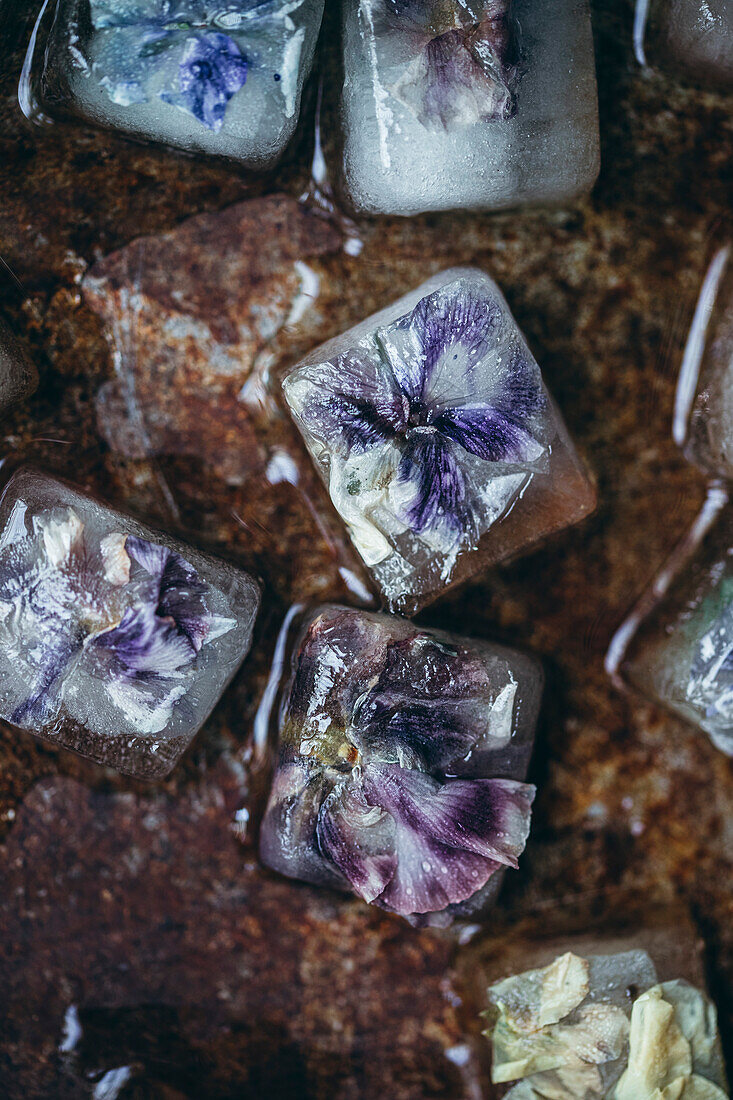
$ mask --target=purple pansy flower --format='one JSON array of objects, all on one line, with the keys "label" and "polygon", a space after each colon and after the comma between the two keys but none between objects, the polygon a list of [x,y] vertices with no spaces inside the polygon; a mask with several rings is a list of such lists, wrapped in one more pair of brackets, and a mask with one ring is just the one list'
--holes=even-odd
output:
[{"label": "purple pansy flower", "polygon": [[73,510],[34,517],[29,528],[25,505],[19,502],[0,540],[0,646],[15,659],[19,682],[13,687],[18,699],[11,716],[16,723],[38,729],[54,719],[69,688],[81,677],[97,678],[112,704],[134,717],[140,734],[158,732],[169,722],[174,704],[186,694],[186,676],[193,668],[202,646],[231,629],[234,623],[209,613],[205,598],[208,588],[191,564],[169,548],[138,538],[114,533],[102,539],[95,538]]},{"label": "purple pansy flower", "polygon": [[511,0],[401,0],[384,0],[382,20],[385,32],[395,31],[413,40],[414,58],[390,91],[411,109],[422,124],[430,129],[451,129],[488,121],[507,120],[516,112],[516,90],[520,79],[518,29],[511,12]]},{"label": "purple pansy flower", "polygon": [[236,42],[229,36],[220,32],[211,32],[188,38],[179,65],[179,93],[165,91],[160,93],[162,99],[189,112],[207,128],[216,131],[222,129],[227,106],[230,100],[244,85],[247,79],[248,63]]},{"label": "purple pansy flower", "polygon": [[548,405],[539,371],[523,343],[509,334],[502,305],[491,294],[478,292],[468,280],[459,279],[421,300],[409,314],[330,362],[298,370],[285,381],[286,398],[306,434],[329,453],[330,492],[368,565],[384,559],[401,530],[408,530],[447,551],[480,535],[506,506],[521,478],[514,478],[500,501],[487,491],[487,484],[513,471],[546,461],[547,451],[542,414]]},{"label": "purple pansy flower", "polygon": [[319,614],[311,624],[300,647],[281,732],[281,756],[261,834],[261,854],[266,863],[290,876],[349,888],[365,900],[405,916],[436,912],[474,897],[502,866],[515,867],[527,839],[534,788],[511,779],[454,777],[457,762],[468,756],[484,738],[491,739],[486,717],[491,711],[492,690],[484,662],[466,647],[451,649],[439,637],[382,617],[334,607]]}]

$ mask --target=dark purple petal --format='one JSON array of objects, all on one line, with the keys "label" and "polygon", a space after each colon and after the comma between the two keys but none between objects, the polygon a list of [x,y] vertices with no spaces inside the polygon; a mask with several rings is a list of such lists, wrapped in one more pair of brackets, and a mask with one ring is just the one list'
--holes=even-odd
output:
[{"label": "dark purple petal", "polygon": [[351,720],[351,737],[362,753],[371,757],[403,763],[415,755],[430,771],[446,772],[451,764],[465,757],[486,730],[486,718],[495,697],[484,663],[474,653],[446,645],[432,636],[418,633],[410,637],[387,646],[383,666],[375,683],[356,700]]},{"label": "dark purple petal", "polygon": [[117,672],[126,678],[166,677],[190,666],[195,660],[197,651],[187,636],[179,631],[172,619],[159,617],[151,606],[128,609],[118,626],[94,638],[91,643],[95,650],[108,651],[115,659]]},{"label": "dark purple petal", "polygon": [[431,771],[437,771],[466,756],[478,739],[480,731],[460,721],[460,715],[446,706],[429,707],[407,703],[398,709],[380,713],[364,728],[355,727],[351,735],[359,750],[380,761],[396,763],[403,767],[426,767]]},{"label": "dark purple petal", "polygon": [[375,361],[354,352],[347,352],[336,360],[305,369],[292,385],[307,383],[302,405],[302,417],[311,433],[327,442],[331,448],[337,440],[350,452],[361,453],[392,438],[406,425],[409,411],[403,396],[386,370],[380,368]]},{"label": "dark purple petal", "polygon": [[318,819],[317,832],[319,846],[323,855],[333,863],[349,882],[356,893],[368,902],[374,901],[383,891],[394,875],[397,861],[394,851],[394,823],[389,815],[377,807],[368,805],[359,786],[348,781],[335,789],[323,803]]},{"label": "dark purple petal", "polygon": [[486,405],[473,405],[446,410],[435,421],[435,428],[472,454],[485,461],[494,462],[517,463],[531,461],[537,452],[538,444],[531,434],[503,413]]},{"label": "dark purple petal", "polygon": [[11,716],[11,722],[20,725],[41,725],[52,715],[61,697],[64,680],[72,662],[81,650],[84,636],[71,623],[44,617],[44,643],[41,649],[33,680],[27,684],[28,695],[24,702]]},{"label": "dark purple petal", "polygon": [[196,652],[200,650],[209,632],[211,620],[204,599],[208,587],[193,566],[179,554],[164,546],[130,536],[126,541],[126,549],[131,559],[136,562],[149,574],[152,582],[148,598],[158,617],[172,620],[176,627],[189,641]]},{"label": "dark purple petal", "polygon": [[454,456],[450,442],[436,432],[428,430],[425,434],[416,432],[407,443],[399,467],[399,476],[402,481],[416,482],[416,492],[407,507],[404,519],[414,532],[420,534],[428,529],[445,525],[457,534],[461,532],[467,523],[467,487],[464,473]]},{"label": "dark purple petal", "polygon": [[[464,281],[459,281],[424,298],[414,308],[410,321],[421,349],[427,375],[431,377],[439,365],[446,370],[446,387],[455,391],[456,379],[450,374],[452,365],[459,363],[463,372],[470,375],[472,367],[492,350],[502,317],[500,304],[490,298],[476,296],[470,292]],[[443,396],[435,393],[437,380],[432,380],[433,396]],[[437,390],[442,388],[438,379]]]},{"label": "dark purple petal", "polygon": [[394,430],[389,421],[381,416],[377,409],[364,400],[356,400],[344,394],[334,394],[323,398],[320,404],[320,416],[330,422],[331,430],[340,433],[349,451],[358,454],[392,438]]},{"label": "dark purple petal", "polygon": [[235,41],[227,35],[219,32],[209,32],[188,39],[179,66],[179,97],[166,91],[161,93],[161,98],[178,106],[182,106],[207,128],[217,131],[222,128],[228,102],[244,85],[247,78],[248,64]]},{"label": "dark purple petal", "polygon": [[378,899],[380,904],[404,915],[439,910],[447,905],[465,901],[483,887],[500,865],[515,866],[528,836],[534,788],[508,780],[452,780],[443,784],[422,773],[390,765],[363,767],[363,789],[368,803],[386,810],[394,818],[397,866],[394,876]]},{"label": "dark purple petal", "polygon": [[520,79],[519,65],[518,24],[511,14],[511,0],[498,0],[469,7],[460,3],[439,5],[398,0],[385,0],[384,22],[387,30],[397,27],[411,35],[418,49],[415,59],[409,64],[403,77],[391,90],[414,114],[427,129],[452,129],[470,126],[480,121],[489,122],[511,118],[516,110],[516,89]]}]

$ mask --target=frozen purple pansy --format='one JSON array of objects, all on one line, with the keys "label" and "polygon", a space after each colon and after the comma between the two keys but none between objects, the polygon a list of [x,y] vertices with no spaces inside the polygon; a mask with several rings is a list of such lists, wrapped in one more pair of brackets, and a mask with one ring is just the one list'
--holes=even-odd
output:
[{"label": "frozen purple pansy", "polygon": [[515,867],[527,839],[534,789],[519,780],[525,769],[542,681],[534,662],[510,651],[416,628],[402,619],[329,606],[312,617],[297,648],[293,676],[281,721],[278,765],[261,834],[261,855],[267,864],[289,876],[347,889],[371,903],[410,918],[450,911],[483,895],[500,868]]},{"label": "frozen purple pansy", "polygon": [[[199,727],[248,649],[253,616],[257,608],[256,585],[223,565],[229,592],[224,593],[201,574],[210,561],[193,552],[197,565],[175,549],[125,529],[125,519],[56,482],[25,472],[14,477],[0,503],[0,718],[64,744],[135,773],[165,774]],[[115,741],[127,750],[138,742],[145,764],[117,760]]]},{"label": "frozen purple pansy", "polygon": [[412,59],[391,89],[392,93],[409,108],[426,128],[451,130],[483,122],[510,119],[516,111],[516,94],[521,75],[517,25],[511,11],[511,0],[434,0],[385,0],[381,22],[387,34],[393,29],[411,40]]},{"label": "frozen purple pansy", "polygon": [[[497,561],[525,542],[584,515],[592,506],[592,492],[544,386],[540,372],[498,288],[485,274],[471,269],[454,269],[434,278],[387,309],[315,351],[290,371],[283,384],[287,403],[359,553],[372,572],[391,610],[411,612],[468,573],[467,555],[492,539],[503,548],[491,556]],[[536,535],[528,531],[533,496],[539,521]]]},{"label": "frozen purple pansy", "polygon": [[230,100],[246,83],[248,64],[236,42],[226,34],[219,32],[211,32],[188,38],[179,65],[178,90],[174,92],[166,90],[160,93],[162,99],[187,111],[208,128],[217,131],[223,126],[227,106]]},{"label": "frozen purple pansy", "polygon": [[[537,366],[517,344],[498,356],[495,349],[503,326],[502,306],[488,295],[477,296],[461,280],[449,287],[423,298],[407,316],[375,333],[375,350],[379,363],[349,352],[309,376],[309,392],[297,414],[350,456],[375,455],[369,483],[389,480],[398,484],[392,496],[397,520],[416,534],[439,533],[452,542],[477,529],[479,501],[471,480],[469,457],[505,467],[541,461],[544,453],[540,417],[546,402]],[[287,392],[297,398],[296,383],[291,383]],[[364,491],[363,478],[359,478],[359,492]]]}]

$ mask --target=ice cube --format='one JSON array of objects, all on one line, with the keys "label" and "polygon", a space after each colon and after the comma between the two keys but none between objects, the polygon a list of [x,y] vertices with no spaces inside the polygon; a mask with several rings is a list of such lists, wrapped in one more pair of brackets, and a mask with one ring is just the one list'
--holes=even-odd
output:
[{"label": "ice cube", "polygon": [[284,380],[285,397],[336,508],[347,525],[354,545],[371,571],[389,609],[410,614],[468,576],[515,553],[544,536],[583,518],[594,508],[595,495],[558,412],[544,386],[540,371],[496,284],[479,270],[458,267],[442,273],[379,313],[309,354]]},{"label": "ice cube", "polygon": [[501,867],[515,866],[527,838],[534,788],[523,783],[531,751],[542,686],[542,672],[534,659],[497,645],[418,628],[401,618],[329,605],[312,614],[298,642],[280,724],[277,762],[269,803],[261,831],[261,855],[265,864],[290,877],[350,891],[367,901],[412,919],[441,923],[482,910],[494,897]]},{"label": "ice cube", "polygon": [[4,322],[0,321],[0,415],[8,408],[32,392],[37,384],[37,373],[13,332]]},{"label": "ice cube", "polygon": [[58,0],[44,56],[44,68],[37,82],[39,103],[49,115],[71,114],[98,125],[193,152],[225,156],[257,171],[274,166],[293,134],[298,118],[304,82],[310,70],[323,12],[323,0],[241,0],[224,5],[199,0]]},{"label": "ice cube", "polygon": [[124,772],[143,778],[166,776],[201,727],[248,652],[259,601],[258,585],[245,573],[121,515],[71,487],[39,473],[23,469],[12,477],[0,501],[0,719]]},{"label": "ice cube", "polygon": [[597,94],[588,0],[515,0],[449,0],[441,4],[419,0],[354,0],[343,5],[345,77],[342,105],[343,149],[343,188],[351,205],[359,211],[403,215],[454,208],[495,209],[521,204],[568,201],[591,189],[597,177],[600,163]]},{"label": "ice cube", "polygon": [[492,1080],[496,1083],[520,1082],[505,1093],[507,1100],[529,1100],[541,1096],[564,1100],[601,1100],[613,1096],[620,1100],[655,1100],[663,1089],[681,1096],[682,1092],[724,1100],[725,1075],[714,1007],[703,992],[679,978],[659,984],[654,964],[646,952],[637,950],[606,956],[582,957],[570,949],[542,969],[528,971],[494,984],[488,991],[493,1049]]},{"label": "ice cube", "polygon": [[725,490],[715,485],[694,526],[613,639],[606,661],[606,667],[619,684],[629,685],[708,733],[716,746],[729,755],[733,755],[733,516]]},{"label": "ice cube", "polygon": [[733,88],[733,8],[728,0],[637,0],[636,17],[636,43],[639,60],[705,85],[728,89]]},{"label": "ice cube", "polygon": [[725,244],[714,256],[703,283],[687,343],[677,390],[674,427],[675,438],[688,459],[709,473],[726,478],[733,478],[733,265],[731,261],[731,244]]}]

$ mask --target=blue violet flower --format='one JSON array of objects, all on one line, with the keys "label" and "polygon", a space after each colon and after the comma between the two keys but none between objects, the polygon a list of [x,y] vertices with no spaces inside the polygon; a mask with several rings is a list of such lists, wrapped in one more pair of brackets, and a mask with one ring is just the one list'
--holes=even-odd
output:
[{"label": "blue violet flower", "polygon": [[219,131],[223,126],[229,101],[246,84],[252,61],[242,39],[263,32],[273,38],[282,36],[281,24],[288,11],[301,6],[302,0],[242,0],[229,11],[212,13],[210,6],[197,0],[156,0],[152,3],[123,5],[115,0],[91,0],[91,25],[95,43],[85,51],[94,60],[87,63],[87,69],[105,90],[111,100],[122,106],[146,103],[152,95],[188,113],[207,129]]},{"label": "blue violet flower", "polygon": [[284,381],[285,395],[309,447],[327,476],[330,494],[367,566],[394,561],[394,568],[404,573],[426,561],[439,562],[447,581],[460,551],[475,547],[481,537],[510,507],[536,472],[547,470],[552,426],[539,368],[529,353],[502,299],[485,275],[463,275],[423,298],[405,315],[365,336],[361,326],[355,346],[344,336],[345,350],[322,363],[312,362],[296,368]]}]

